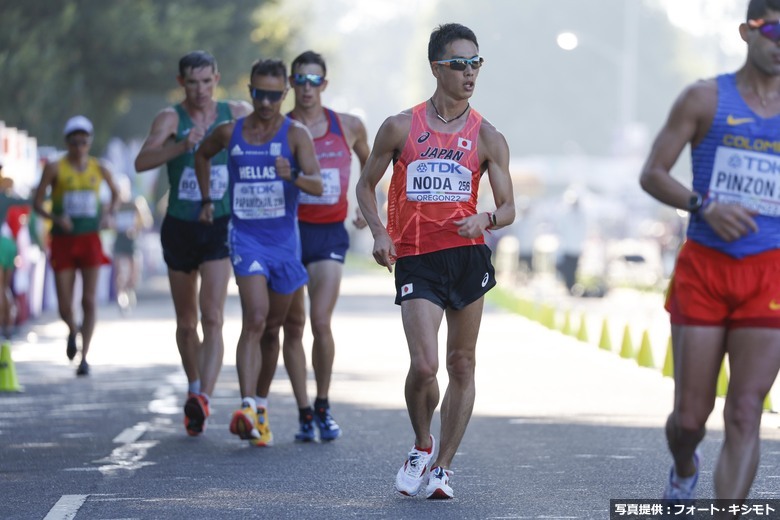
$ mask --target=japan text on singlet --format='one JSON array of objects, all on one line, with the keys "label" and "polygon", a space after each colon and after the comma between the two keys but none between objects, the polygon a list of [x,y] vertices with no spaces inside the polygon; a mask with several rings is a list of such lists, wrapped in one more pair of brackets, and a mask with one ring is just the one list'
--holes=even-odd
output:
[{"label": "japan text on singlet", "polygon": [[[172,216],[182,220],[197,222],[202,205],[202,197],[195,173],[194,166],[194,155],[197,150],[197,146],[183,154],[176,157],[167,163],[167,170],[170,186],[167,213]],[[218,218],[228,214],[229,210],[229,201],[226,195],[228,182],[226,166],[227,154],[224,150],[211,158],[211,178],[210,197],[214,202],[214,217]],[[177,143],[185,139],[194,125],[188,113],[181,105],[177,103],[174,107],[178,115],[179,122],[175,139]],[[217,116],[214,122],[207,130],[207,136],[218,124],[233,120],[229,104],[225,102],[217,102]]]},{"label": "japan text on singlet", "polygon": [[244,140],[242,133],[245,117],[237,120],[230,140],[228,166],[231,209],[231,226],[234,231],[246,234],[257,238],[257,242],[267,245],[268,249],[294,255],[299,249],[297,222],[298,198],[301,190],[293,183],[277,177],[275,165],[276,157],[281,155],[289,160],[293,173],[299,169],[289,145],[288,135],[292,120],[285,118],[279,130],[268,142],[260,145],[251,145]]},{"label": "japan text on singlet", "polygon": [[328,131],[322,136],[314,139],[315,151],[320,165],[323,184],[323,194],[319,196],[310,195],[302,192],[299,201],[298,219],[305,223],[321,224],[343,222],[347,217],[348,204],[347,199],[351,167],[351,152],[338,116],[335,112],[329,109],[323,109],[328,120]]},{"label": "japan text on singlet", "polygon": [[52,190],[52,213],[57,216],[66,215],[71,219],[73,226],[72,231],[66,233],[55,224],[50,232],[54,235],[91,233],[99,230],[100,210],[99,192],[103,177],[98,160],[92,156],[88,158],[86,170],[82,171],[76,170],[64,156],[58,163],[58,174]]},{"label": "japan text on singlet", "polygon": [[736,258],[740,258],[780,247],[780,115],[767,119],[759,116],[749,108],[738,92],[734,73],[717,76],[718,98],[717,110],[711,126],[705,137],[692,151],[693,189],[708,198],[718,202],[739,204],[757,213],[754,217],[759,230],[732,242],[726,242],[719,238],[699,213],[691,216],[687,233],[688,238]]},{"label": "japan text on singlet", "polygon": [[431,131],[426,120],[426,102],[413,107],[410,131],[400,155],[394,166],[388,197],[388,213],[387,230],[395,245],[397,257],[418,255],[450,248],[484,243],[483,237],[470,239],[460,236],[455,222],[476,213],[477,197],[481,174],[477,147],[482,116],[472,108],[462,129],[453,134]]}]

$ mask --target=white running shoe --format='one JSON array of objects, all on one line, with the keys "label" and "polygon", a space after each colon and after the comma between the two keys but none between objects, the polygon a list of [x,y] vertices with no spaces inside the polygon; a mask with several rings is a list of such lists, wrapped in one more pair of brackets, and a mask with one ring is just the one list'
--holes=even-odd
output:
[{"label": "white running shoe", "polygon": [[420,451],[414,446],[408,454],[408,458],[398,472],[396,477],[395,488],[399,493],[409,496],[416,496],[419,492],[423,485],[428,467],[435,451],[435,438],[431,435],[431,446],[430,453],[425,451]]},{"label": "white running shoe", "polygon": [[691,501],[695,499],[695,487],[698,481],[700,462],[700,456],[698,450],[694,454],[694,461],[696,468],[696,472],[692,477],[684,479],[688,483],[686,485],[679,481],[682,480],[676,475],[674,465],[670,468],[669,479],[663,494],[663,499],[677,503],[683,503],[686,501]]},{"label": "white running shoe", "polygon": [[426,489],[426,498],[431,499],[449,499],[454,498],[454,494],[453,490],[449,484],[450,478],[454,473],[450,470],[439,467],[434,467],[430,473],[428,483]]}]

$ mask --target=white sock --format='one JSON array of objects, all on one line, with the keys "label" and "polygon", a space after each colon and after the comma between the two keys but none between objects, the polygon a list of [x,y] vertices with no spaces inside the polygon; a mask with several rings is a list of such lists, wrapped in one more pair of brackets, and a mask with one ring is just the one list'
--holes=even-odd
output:
[{"label": "white sock", "polygon": [[268,409],[268,398],[266,397],[256,396],[255,399],[258,408]]},{"label": "white sock", "polygon": [[254,398],[250,397],[243,397],[242,400],[242,408],[249,407],[255,412],[257,411],[257,405]]},{"label": "white sock", "polygon": [[201,383],[199,379],[192,382],[188,383],[188,391],[191,393],[196,395],[200,393],[201,387]]}]

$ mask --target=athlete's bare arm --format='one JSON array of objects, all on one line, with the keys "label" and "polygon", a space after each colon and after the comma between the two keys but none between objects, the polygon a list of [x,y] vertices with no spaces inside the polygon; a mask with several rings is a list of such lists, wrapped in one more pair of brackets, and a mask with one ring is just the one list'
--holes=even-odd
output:
[{"label": "athlete's bare arm", "polygon": [[[346,134],[348,144],[358,158],[360,166],[360,171],[364,168],[370,154],[370,148],[368,144],[367,132],[364,124],[359,118],[348,114],[338,114]],[[361,212],[359,206],[355,210],[355,217],[352,222],[356,228],[361,229],[366,227],[367,223]]]},{"label": "athlete's bare arm", "polygon": [[[150,132],[142,146],[135,161],[135,169],[140,172],[158,167],[194,148],[204,137],[207,129],[200,126],[195,126],[191,129],[186,138],[178,143],[175,142],[179,121],[178,113],[173,107],[169,107],[159,112],[153,121]],[[244,117],[253,111],[251,104],[244,101],[228,101],[229,106],[233,119]]]},{"label": "athlete's bare arm", "polygon": [[694,146],[703,138],[710,126],[717,106],[717,85],[713,79],[696,83],[685,89],[676,100],[664,125],[656,137],[640,177],[640,184],[647,192],[661,202],[684,210],[693,192],[670,175],[672,169],[687,144]]},{"label": "athlete's bare arm", "polygon": [[55,185],[59,171],[58,162],[50,162],[45,166],[39,183],[34,194],[33,201],[33,207],[36,212],[43,217],[48,219],[55,223],[61,228],[67,232],[72,231],[72,223],[67,215],[56,216],[45,209],[44,205],[47,189]]},{"label": "athlete's bare arm", "polygon": [[[640,176],[640,183],[643,189],[659,201],[676,208],[686,209],[693,192],[687,187],[671,176],[671,170],[687,144],[696,147],[711,127],[717,107],[717,82],[713,79],[695,83],[684,90],[675,102],[665,123],[655,140]],[[732,241],[758,229],[750,211],[735,204],[713,204],[708,205],[702,212],[702,216],[719,236],[726,241]]]},{"label": "athlete's bare arm", "polygon": [[[209,200],[210,194],[211,158],[224,149],[228,147],[233,131],[235,125],[235,121],[229,121],[221,124],[215,128],[213,132],[206,137],[201,143],[194,157],[194,162],[195,172],[203,200]],[[199,221],[206,223],[213,223],[213,204],[203,204],[201,210],[199,217]]]},{"label": "athlete's bare arm", "polygon": [[392,266],[395,262],[396,252],[394,245],[379,215],[377,203],[376,188],[387,170],[392,160],[399,156],[411,128],[411,111],[406,111],[397,115],[387,118],[378,131],[373,147],[359,178],[356,189],[357,200],[374,238],[373,255],[377,263],[388,268],[392,273]]},{"label": "athlete's bare arm", "polygon": [[[317,196],[321,195],[323,191],[323,184],[320,169],[311,135],[307,127],[297,121],[293,121],[288,134],[288,138],[291,150],[298,164],[300,172],[294,184],[307,193]],[[292,174],[289,161],[285,158],[278,156],[276,162],[277,174],[285,180],[292,180]]]},{"label": "athlete's bare arm", "polygon": [[158,167],[192,149],[203,137],[205,130],[194,126],[185,139],[177,143],[175,141],[179,120],[178,114],[171,106],[159,112],[152,122],[150,132],[143,144],[135,161],[135,170],[141,172]]},{"label": "athlete's bare arm", "polygon": [[370,148],[368,144],[367,132],[364,124],[358,117],[348,114],[339,113],[338,115],[345,130],[347,142],[359,160],[361,169],[362,170],[368,159],[370,152]]},{"label": "athlete's bare arm", "polygon": [[[480,129],[478,149],[480,154],[479,160],[482,168],[487,172],[496,208],[494,212],[495,224],[494,228],[500,228],[511,224],[515,218],[514,192],[509,167],[509,148],[505,138],[493,125],[483,119]],[[481,213],[455,222],[459,226],[458,234],[467,238],[476,238],[483,235],[484,230],[492,226],[489,215]]]}]

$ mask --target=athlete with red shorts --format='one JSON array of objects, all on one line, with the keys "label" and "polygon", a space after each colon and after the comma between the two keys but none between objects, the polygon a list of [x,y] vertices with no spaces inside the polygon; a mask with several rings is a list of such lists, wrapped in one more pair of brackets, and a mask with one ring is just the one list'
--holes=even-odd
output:
[{"label": "athlete with red shorts", "polygon": [[[665,304],[671,318],[675,385],[674,406],[666,425],[666,435],[673,461],[663,498],[677,503],[693,500],[702,462],[697,447],[705,435],[705,424],[715,405],[718,374],[728,352],[730,378],[724,410],[725,436],[713,474],[716,499],[745,499],[748,495],[759,465],[760,427],[764,401],[780,369],[780,197],[773,190],[780,178],[780,67],[777,52],[780,35],[780,0],[750,0],[746,20],[738,29],[748,48],[746,63],[736,72],[693,83],[679,96],[655,141],[641,175],[641,186],[660,202],[691,212],[686,241],[680,252]],[[691,144],[693,179],[691,190],[669,174],[684,148]]]},{"label": "athlete with red shorts", "polygon": [[[34,196],[34,209],[42,216],[52,220],[50,264],[54,272],[59,313],[69,330],[66,352],[69,359],[73,360],[77,352],[77,332],[82,334],[81,360],[76,373],[79,377],[89,375],[87,357],[96,321],[96,291],[100,266],[111,263],[103,252],[98,230],[107,227],[107,217],[115,214],[120,201],[118,189],[108,168],[89,154],[93,131],[92,123],[84,116],[73,116],[65,125],[64,133],[67,150],[66,155],[58,161],[47,164]],[[77,326],[72,305],[74,288],[77,270],[82,274],[82,326]],[[107,212],[102,210],[99,199],[99,189],[104,180],[111,191],[111,201]],[[48,188],[51,188],[51,212],[43,206]]]},{"label": "athlete with red shorts", "polygon": [[[426,498],[453,498],[451,463],[466,429],[474,403],[475,348],[483,309],[484,294],[495,285],[494,272],[482,232],[511,224],[516,215],[509,166],[509,150],[504,136],[469,105],[482,62],[475,33],[460,24],[445,24],[432,31],[427,54],[438,86],[429,100],[385,120],[376,137],[374,147],[357,185],[358,202],[375,239],[373,251],[375,261],[391,270],[396,264],[396,301],[400,306],[411,362],[405,385],[406,404],[415,436],[414,445],[396,476],[395,489],[402,494],[413,496],[424,490]],[[430,424],[440,396],[436,374],[438,370],[438,330],[445,315],[448,323],[447,358],[449,381],[442,404],[440,446],[437,455]],[[390,163],[394,163],[388,200],[387,228],[382,224],[377,207],[376,188]],[[477,213],[477,199],[480,177],[487,171],[496,207],[494,212]]]}]

